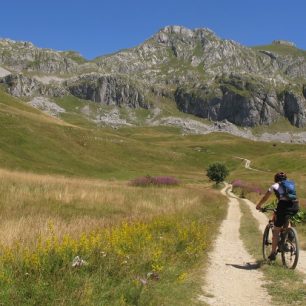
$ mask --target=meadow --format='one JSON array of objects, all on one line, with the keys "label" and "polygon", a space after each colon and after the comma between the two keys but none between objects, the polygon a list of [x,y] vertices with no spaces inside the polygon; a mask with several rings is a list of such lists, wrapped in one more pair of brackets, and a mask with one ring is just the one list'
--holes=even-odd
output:
[{"label": "meadow", "polygon": [[[239,180],[256,187],[255,192],[246,191],[244,195],[256,201],[261,195],[257,190],[265,190],[272,182],[274,173],[281,169],[297,182],[298,192],[302,207],[306,207],[306,178],[305,145],[255,142],[221,133],[205,135],[183,135],[179,129],[168,127],[128,127],[116,129],[98,127],[73,113],[68,113],[62,118],[53,118],[6,94],[0,89],[0,251],[0,305],[176,305],[197,304],[196,296],[201,290],[201,274],[217,228],[226,214],[226,201],[205,175],[207,166],[214,161],[223,162],[230,170],[228,181]],[[138,187],[130,184],[131,180],[147,176],[172,176],[180,182],[177,186],[158,186]],[[238,156],[252,160],[251,166],[262,171],[254,171],[244,168],[244,164]],[[306,225],[302,224],[297,227],[302,240],[306,242]],[[72,267],[73,260],[78,256],[83,262],[79,267]]]},{"label": "meadow", "polygon": [[[200,275],[196,268],[202,266],[214,236],[210,229],[224,218],[226,210],[226,202],[217,191],[203,185],[187,184],[177,187],[134,187],[125,181],[119,182],[49,176],[0,170],[1,188],[1,220],[0,301],[1,305],[88,305],[130,305],[183,304],[194,299],[199,291]],[[76,256],[85,261],[83,266],[73,267],[73,260]]]}]

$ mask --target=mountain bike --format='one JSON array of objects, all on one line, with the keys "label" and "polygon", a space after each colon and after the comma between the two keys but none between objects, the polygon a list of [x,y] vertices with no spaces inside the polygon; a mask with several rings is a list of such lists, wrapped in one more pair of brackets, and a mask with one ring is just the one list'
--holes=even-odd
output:
[{"label": "mountain bike", "polygon": [[[282,263],[286,268],[291,269],[295,269],[298,262],[299,256],[299,242],[297,232],[291,225],[290,219],[289,224],[287,228],[282,228],[280,234],[277,248],[277,252],[281,253]],[[263,255],[264,260],[268,260],[268,256],[271,254],[272,248],[272,239],[273,235],[272,230],[274,226],[274,214],[272,219],[270,219],[264,231],[262,247]],[[264,212],[271,211],[276,212],[276,210],[272,208],[262,208],[261,211]]]}]

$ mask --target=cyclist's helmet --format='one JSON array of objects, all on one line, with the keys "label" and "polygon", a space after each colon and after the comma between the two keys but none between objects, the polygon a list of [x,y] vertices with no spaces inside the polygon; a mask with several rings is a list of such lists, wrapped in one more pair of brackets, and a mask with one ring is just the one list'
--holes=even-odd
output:
[{"label": "cyclist's helmet", "polygon": [[275,174],[274,179],[275,182],[279,182],[287,179],[287,177],[286,173],[282,172],[279,172]]}]

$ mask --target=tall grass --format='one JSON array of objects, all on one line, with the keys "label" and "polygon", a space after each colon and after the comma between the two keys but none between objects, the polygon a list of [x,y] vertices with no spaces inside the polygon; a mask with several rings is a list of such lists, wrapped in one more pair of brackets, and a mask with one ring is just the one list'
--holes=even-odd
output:
[{"label": "tall grass", "polygon": [[[194,270],[205,257],[205,253],[214,238],[209,231],[210,226],[221,221],[225,213],[225,202],[217,192],[200,185],[186,185],[178,187],[158,187],[142,188],[130,186],[128,182],[106,181],[48,176],[0,170],[0,204],[2,212],[0,222],[1,239],[0,254],[0,305],[24,304],[35,305],[154,305],[168,304],[183,305],[190,302],[200,288],[198,279],[195,279]],[[77,268],[72,266],[72,261],[77,255],[88,264]]]},{"label": "tall grass", "polygon": [[1,236],[0,241],[5,244],[11,244],[16,240],[29,242],[37,235],[45,234],[48,230],[46,224],[51,220],[55,225],[57,237],[67,233],[76,236],[87,230],[114,224],[122,220],[149,218],[156,215],[174,214],[188,207],[193,210],[201,197],[200,191],[190,194],[190,187],[178,188],[150,188],[145,190],[131,186],[126,182],[67,178],[59,176],[49,176],[0,170],[0,206],[1,210],[0,223]]}]

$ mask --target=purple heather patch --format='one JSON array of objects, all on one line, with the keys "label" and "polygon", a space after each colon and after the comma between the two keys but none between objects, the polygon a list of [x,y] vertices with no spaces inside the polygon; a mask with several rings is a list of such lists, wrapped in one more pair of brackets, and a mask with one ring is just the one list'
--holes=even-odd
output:
[{"label": "purple heather patch", "polygon": [[234,179],[236,180],[233,180],[231,184],[232,184],[233,188],[239,188],[246,192],[252,192],[256,193],[261,194],[263,193],[262,189],[258,186],[257,186],[252,183],[246,182],[239,179]]},{"label": "purple heather patch", "polygon": [[133,186],[151,186],[149,185],[158,186],[165,186],[163,185],[170,186],[174,186],[179,185],[179,180],[173,177],[167,176],[158,176],[154,177],[150,176],[145,176],[143,177],[139,177],[134,179],[129,183]]}]

